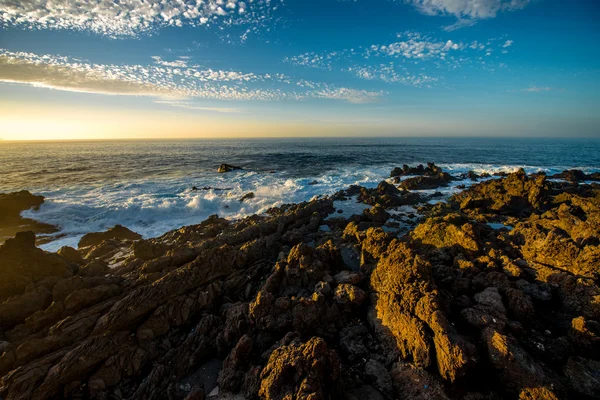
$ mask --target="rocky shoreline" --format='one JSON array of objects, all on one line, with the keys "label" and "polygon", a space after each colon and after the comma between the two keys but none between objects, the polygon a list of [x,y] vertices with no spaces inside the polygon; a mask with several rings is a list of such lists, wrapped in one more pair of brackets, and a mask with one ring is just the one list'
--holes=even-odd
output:
[{"label": "rocky shoreline", "polygon": [[[122,226],[82,237],[77,249],[65,247],[53,254],[38,249],[34,232],[19,232],[0,247],[0,399],[90,398],[97,399],[500,399],[600,398],[600,185],[586,182],[600,178],[568,170],[554,178],[522,171],[482,181],[434,205],[414,189],[436,189],[454,179],[435,165],[396,168],[389,179],[373,189],[354,186],[331,196],[271,209],[267,214],[231,221],[214,216],[197,225],[184,227],[147,241]],[[347,218],[336,214],[335,202],[352,197],[369,206],[363,213]],[[31,207],[28,202],[10,208],[12,217]],[[406,206],[419,207],[419,216],[397,211]]]}]

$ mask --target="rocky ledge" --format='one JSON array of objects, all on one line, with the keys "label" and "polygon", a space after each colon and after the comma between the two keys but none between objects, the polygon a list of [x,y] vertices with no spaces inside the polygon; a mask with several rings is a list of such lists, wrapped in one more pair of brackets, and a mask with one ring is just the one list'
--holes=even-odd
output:
[{"label": "rocky ledge", "polygon": [[[600,186],[528,176],[522,171],[501,178],[480,182],[444,202],[421,207],[421,223],[404,235],[384,230],[392,208],[415,203],[419,195],[384,181],[376,190],[354,187],[329,198],[271,209],[267,214],[232,222],[215,216],[198,225],[183,228],[146,241],[122,226],[83,238],[78,249],[62,248],[55,254],[36,249],[34,233],[19,233],[0,248],[0,399],[86,398],[99,399],[506,399],[600,398]],[[335,214],[334,200],[354,195],[373,207],[347,220]],[[424,176],[444,179],[443,172],[430,166]]]},{"label": "rocky ledge", "polygon": [[[32,231],[38,234],[43,234],[47,235],[59,231],[56,227],[30,219],[21,217],[21,212],[31,209],[38,209],[44,202],[44,197],[31,194],[29,191],[24,190],[18,192],[8,193],[4,194],[0,193],[0,244],[20,231]],[[43,237],[38,239],[38,244],[48,242],[47,238]]]}]

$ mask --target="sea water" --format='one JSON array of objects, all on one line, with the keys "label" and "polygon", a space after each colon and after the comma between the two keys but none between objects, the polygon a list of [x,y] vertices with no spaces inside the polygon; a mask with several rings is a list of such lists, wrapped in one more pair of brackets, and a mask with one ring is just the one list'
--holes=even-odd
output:
[{"label": "sea water", "polygon": [[[147,237],[154,237],[182,226],[196,224],[214,214],[233,219],[256,213],[263,213],[272,206],[309,200],[315,196],[332,194],[353,184],[374,187],[389,176],[391,169],[404,164],[414,165],[432,161],[457,177],[471,170],[478,173],[511,172],[523,167],[529,173],[540,171],[552,174],[576,167],[588,173],[600,171],[600,139],[519,139],[411,138],[313,139],[193,140],[29,142],[0,142],[0,193],[25,189],[46,197],[46,202],[36,211],[26,211],[23,216],[59,226],[58,239],[42,247],[53,251],[64,245],[75,246],[80,237],[88,232],[105,230],[119,223]],[[244,170],[221,174],[216,171],[221,162],[239,166]],[[364,206],[354,203],[345,205],[343,215],[359,212]],[[470,184],[470,180],[456,181],[443,191],[447,194],[458,191],[458,184]],[[240,203],[240,197],[249,192],[256,194],[252,199]]]}]

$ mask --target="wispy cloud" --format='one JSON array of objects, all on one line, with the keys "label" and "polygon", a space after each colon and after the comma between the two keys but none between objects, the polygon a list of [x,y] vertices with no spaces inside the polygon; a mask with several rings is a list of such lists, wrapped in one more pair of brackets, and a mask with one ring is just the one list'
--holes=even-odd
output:
[{"label": "wispy cloud", "polygon": [[376,102],[385,93],[381,92],[376,92],[344,88],[331,89],[327,88],[328,89],[318,90],[313,93],[315,97],[327,99],[344,100],[356,104],[360,104]]},{"label": "wispy cloud", "polygon": [[406,68],[396,65],[392,62],[392,63],[370,66],[349,68],[349,71],[354,73],[359,78],[367,80],[379,80],[388,83],[398,83],[409,86],[420,87],[431,87],[431,85],[439,80],[439,78],[420,73],[421,74],[411,74]]},{"label": "wispy cloud", "polygon": [[406,3],[415,7],[424,14],[435,16],[453,16],[457,18],[457,22],[444,28],[448,31],[451,31],[460,28],[474,25],[478,20],[494,18],[501,12],[519,10],[525,8],[532,0],[402,0]]},{"label": "wispy cloud", "polygon": [[417,32],[407,31],[396,35],[396,41],[380,44],[376,44],[366,47],[351,48],[328,52],[311,52],[285,58],[284,62],[304,67],[315,68],[331,71],[341,71],[350,72],[359,78],[367,80],[377,80],[389,83],[399,83],[405,85],[417,87],[430,87],[441,80],[438,76],[441,69],[455,69],[471,65],[489,69],[489,64],[482,60],[484,56],[490,57],[495,50],[500,50],[513,44],[512,39],[502,43],[500,39],[492,38],[482,42],[475,41],[469,42],[456,41],[448,38],[441,39]]},{"label": "wispy cloud", "polygon": [[231,0],[165,0],[159,1],[137,0],[104,0],[98,1],[48,0],[0,0],[0,23],[12,26],[21,26],[33,29],[66,29],[88,31],[112,37],[133,36],[143,32],[148,32],[163,26],[180,26],[187,25],[196,26],[216,24],[235,25],[246,24],[250,26],[264,24],[264,21],[272,17],[272,13],[282,1],[268,0],[251,0],[247,1]]},{"label": "wispy cloud", "polygon": [[[148,96],[170,103],[175,106],[187,108],[198,106],[183,101],[191,99],[241,101],[304,100],[314,98],[326,98],[357,103],[369,102],[378,96],[370,92],[335,86],[324,83],[293,79],[282,74],[258,74],[247,72],[206,69],[200,69],[178,62],[176,67],[164,62],[161,58],[153,58],[159,65],[129,65],[95,64],[73,60],[67,57],[19,52],[12,52],[0,49],[0,82],[24,84],[58,90],[113,95]],[[233,108],[219,108],[219,112],[235,112]],[[200,107],[206,111],[212,108]]]},{"label": "wispy cloud", "polygon": [[546,87],[531,86],[529,87],[521,90],[521,92],[532,93],[538,93],[554,91],[562,91],[562,89],[555,88],[546,86]]}]

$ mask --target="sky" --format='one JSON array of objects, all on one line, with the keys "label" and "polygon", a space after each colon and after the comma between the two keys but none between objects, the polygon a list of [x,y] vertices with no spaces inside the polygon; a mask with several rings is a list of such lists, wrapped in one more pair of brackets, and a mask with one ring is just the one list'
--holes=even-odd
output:
[{"label": "sky", "polygon": [[600,0],[139,0],[0,0],[0,138],[6,140],[49,140],[58,139],[321,136],[439,136],[600,137]]}]

